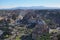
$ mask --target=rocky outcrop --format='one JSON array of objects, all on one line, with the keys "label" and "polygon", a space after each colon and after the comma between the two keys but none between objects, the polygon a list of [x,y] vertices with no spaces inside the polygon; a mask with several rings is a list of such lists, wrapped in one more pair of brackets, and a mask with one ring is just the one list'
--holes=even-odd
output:
[{"label": "rocky outcrop", "polygon": [[43,35],[47,35],[45,34],[49,33],[49,29],[45,22],[42,21],[44,20],[40,20],[35,27],[32,34],[32,38],[35,40],[37,40],[37,37],[41,37]]}]

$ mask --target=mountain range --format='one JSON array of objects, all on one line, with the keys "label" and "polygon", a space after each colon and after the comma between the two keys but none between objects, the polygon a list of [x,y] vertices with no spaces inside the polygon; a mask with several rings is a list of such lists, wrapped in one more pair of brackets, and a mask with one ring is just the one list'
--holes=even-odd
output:
[{"label": "mountain range", "polygon": [[[50,7],[38,6],[33,6],[29,7],[19,7],[9,8],[7,8],[12,10],[19,9],[40,9],[38,10],[43,9],[60,9],[60,8],[56,7]],[[7,9],[6,7],[5,9]]]}]

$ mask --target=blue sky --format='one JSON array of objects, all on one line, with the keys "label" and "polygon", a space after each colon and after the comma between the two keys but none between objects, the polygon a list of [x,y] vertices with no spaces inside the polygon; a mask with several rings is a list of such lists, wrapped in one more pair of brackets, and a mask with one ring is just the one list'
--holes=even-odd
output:
[{"label": "blue sky", "polygon": [[7,8],[20,7],[25,7],[36,6],[40,6],[53,7],[60,7],[60,0],[0,0],[0,8]]}]

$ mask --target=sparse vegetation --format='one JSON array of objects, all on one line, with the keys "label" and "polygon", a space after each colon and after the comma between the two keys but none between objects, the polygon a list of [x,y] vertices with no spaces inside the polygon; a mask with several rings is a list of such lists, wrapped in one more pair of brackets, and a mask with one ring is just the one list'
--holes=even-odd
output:
[{"label": "sparse vegetation", "polygon": [[[23,10],[17,9],[15,10],[0,10],[0,30],[4,31],[3,32],[0,37],[1,40],[5,40],[3,39],[10,40],[47,40],[56,39],[54,37],[58,38],[58,40],[59,40],[60,35],[57,35],[60,33],[58,32],[60,29],[57,28],[60,27],[60,10]],[[50,29],[53,29],[51,33]],[[20,17],[20,15],[21,15],[21,16]],[[21,17],[22,17],[22,18],[21,19]],[[58,25],[57,26],[57,24],[58,24]],[[52,34],[52,32],[53,32],[53,33]]]}]

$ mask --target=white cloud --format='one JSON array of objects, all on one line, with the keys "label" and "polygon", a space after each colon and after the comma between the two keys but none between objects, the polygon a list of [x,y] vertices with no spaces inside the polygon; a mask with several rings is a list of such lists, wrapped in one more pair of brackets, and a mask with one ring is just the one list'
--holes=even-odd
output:
[{"label": "white cloud", "polygon": [[0,6],[0,9],[12,8],[17,7],[15,6]]},{"label": "white cloud", "polygon": [[51,7],[59,7],[60,9],[60,4],[46,4],[42,6]]}]

